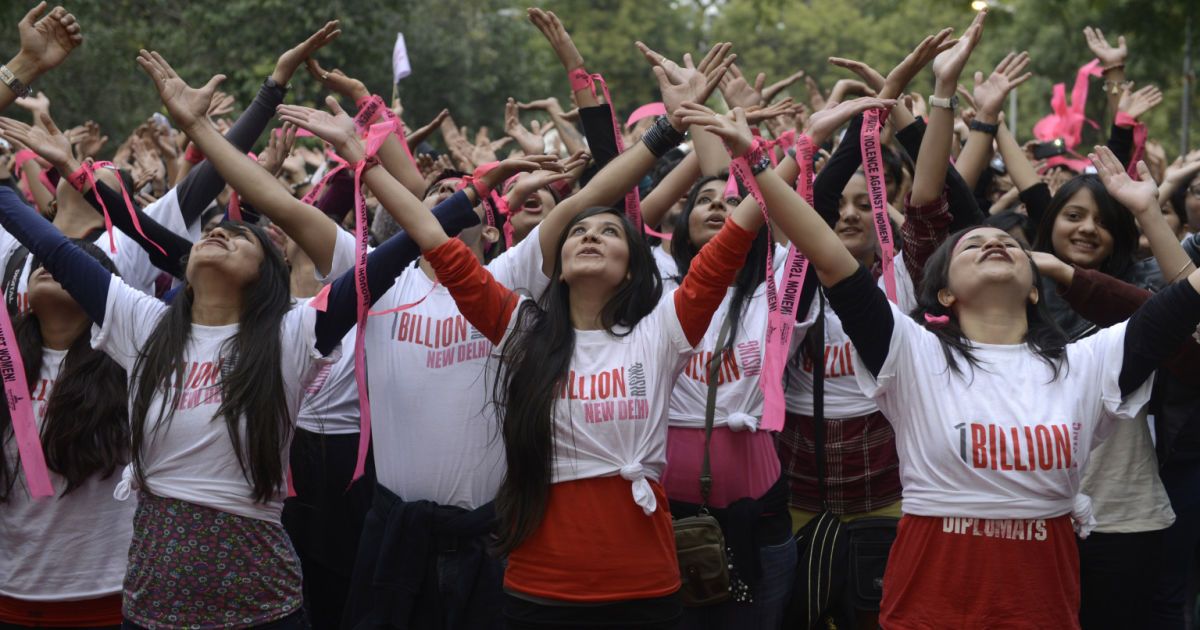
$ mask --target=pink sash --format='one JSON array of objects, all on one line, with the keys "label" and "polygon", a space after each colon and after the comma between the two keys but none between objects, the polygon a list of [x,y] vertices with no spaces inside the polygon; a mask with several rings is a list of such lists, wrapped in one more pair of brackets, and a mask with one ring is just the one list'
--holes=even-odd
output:
[{"label": "pink sash", "polygon": [[881,249],[881,264],[887,297],[894,304],[897,300],[894,260],[895,252],[893,236],[887,210],[887,197],[880,142],[880,131],[888,110],[884,108],[865,110],[861,136],[861,150],[863,167],[867,182],[868,195],[873,213],[873,220]]}]

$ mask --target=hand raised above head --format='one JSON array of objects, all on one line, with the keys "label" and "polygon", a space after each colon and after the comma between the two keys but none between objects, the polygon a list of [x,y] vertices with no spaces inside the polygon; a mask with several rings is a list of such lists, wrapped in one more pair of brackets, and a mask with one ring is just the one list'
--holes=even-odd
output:
[{"label": "hand raised above head", "polygon": [[164,58],[157,52],[140,50],[137,61],[143,70],[154,82],[162,101],[178,126],[185,131],[194,128],[197,124],[208,124],[207,113],[217,88],[226,78],[223,74],[213,76],[206,85],[198,89],[193,88],[184,82]]}]

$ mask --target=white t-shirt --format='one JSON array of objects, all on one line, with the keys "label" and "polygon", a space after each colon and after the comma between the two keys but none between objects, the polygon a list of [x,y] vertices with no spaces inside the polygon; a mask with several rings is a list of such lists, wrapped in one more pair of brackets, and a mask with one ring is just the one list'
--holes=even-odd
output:
[{"label": "white t-shirt", "polygon": [[[415,306],[399,312],[369,317],[365,338],[377,481],[406,501],[427,500],[472,510],[494,499],[505,471],[504,448],[492,402],[495,371],[498,365],[491,342],[464,318],[447,288],[431,280],[418,265],[411,266],[400,275],[391,289],[372,306],[372,311],[383,311],[419,301]],[[514,291],[540,295],[550,283],[543,273],[538,227],[523,240],[486,266],[497,280]],[[335,278],[353,265],[354,237],[342,231],[335,246],[334,265],[329,275]],[[353,345],[345,347],[345,354],[351,354]]]},{"label": "white t-shirt", "polygon": [[[864,395],[855,374],[857,368],[852,358],[853,344],[843,328],[839,317],[826,300],[824,311],[824,359],[825,363],[824,380],[824,414],[827,419],[852,418],[872,413],[878,410],[876,402]],[[813,416],[813,361],[809,347],[799,348],[799,344],[804,343],[807,330],[796,330],[793,334],[795,348],[786,369],[785,390],[786,405],[789,412],[809,416]],[[810,327],[816,319],[816,313],[820,308],[820,296],[814,293],[805,328]]]},{"label": "white t-shirt", "polygon": [[670,279],[673,283],[675,278],[678,274],[678,266],[672,255],[665,250],[661,244],[651,247],[651,252],[658,268],[660,276],[664,281]]},{"label": "white t-shirt", "polygon": [[1126,533],[1155,531],[1167,528],[1175,521],[1175,514],[1158,472],[1158,461],[1144,409],[1135,421],[1114,423],[1111,433],[1093,448],[1083,476],[1083,493],[1091,497],[1097,523],[1095,531],[1107,533]]},{"label": "white t-shirt", "polygon": [[[602,330],[576,330],[575,346],[567,374],[553,408],[554,435],[553,482],[619,475],[632,482],[632,498],[649,515],[657,509],[656,499],[646,479],[658,480],[665,466],[669,399],[676,379],[694,350],[687,340],[677,316],[673,294],[669,294],[625,336],[619,337]],[[519,304],[505,333],[506,340],[518,322]]]},{"label": "white t-shirt", "polygon": [[877,378],[872,376],[854,352],[855,372],[864,393],[874,398],[895,429],[905,513],[927,516],[968,516],[988,518],[1043,518],[1072,513],[1096,432],[1106,433],[1108,422],[1134,419],[1149,399],[1153,378],[1123,399],[1117,383],[1122,364],[1125,324],[1119,324],[1067,346],[1068,364],[1052,382],[1052,369],[1024,345],[974,345],[981,366],[973,369],[960,357],[961,375],[950,371],[937,337],[892,306],[894,325],[887,357]]},{"label": "white t-shirt", "polygon": [[[111,251],[108,233],[103,231],[92,243],[111,259],[126,284],[144,293],[153,295],[155,291],[155,282],[161,271],[150,262],[149,256],[135,240],[114,227],[112,234],[116,252]],[[143,209],[144,213],[177,235],[188,237],[188,229],[184,223],[175,187],[162,197]],[[26,257],[23,269],[19,277],[17,293],[20,312],[24,313],[29,310],[27,282],[32,269],[33,259],[32,255]],[[0,266],[0,274],[6,268],[11,255],[19,243],[4,231],[4,238],[13,240],[11,247],[5,242],[0,242],[0,251],[3,255],[4,266]],[[110,208],[110,212],[126,212],[126,208]]]},{"label": "white t-shirt", "polygon": [[[163,397],[159,395],[150,402],[151,416],[147,422],[142,459],[149,490],[157,496],[179,499],[238,515],[279,523],[285,491],[282,483],[269,503],[257,503],[253,496],[253,486],[239,464],[223,418],[214,418],[222,400],[220,382],[224,362],[230,358],[222,355],[222,347],[234,337],[239,325],[209,326],[194,324],[182,360],[186,363],[184,390],[167,428],[154,433],[161,420],[155,416]],[[93,327],[92,346],[105,351],[131,375],[136,358],[168,306],[113,277],[110,284],[104,325]],[[281,346],[281,371],[289,416],[297,417],[303,391],[323,364],[337,359],[337,351],[324,359],[315,348],[315,310],[305,304],[294,305],[284,316],[280,324]],[[290,440],[280,445],[280,460],[287,463]],[[131,401],[136,392],[136,383],[130,382]],[[132,468],[126,467],[125,476],[132,479]]]},{"label": "white t-shirt", "polygon": [[[731,416],[759,419],[762,415],[763,397],[759,382],[765,349],[764,340],[768,318],[767,287],[765,282],[760,284],[744,308],[732,341],[733,353],[726,356],[720,371],[714,411],[714,427],[729,426]],[[672,391],[669,414],[670,426],[704,429],[708,390],[708,365],[715,349],[736,288],[730,287],[715,313],[703,338],[681,372]],[[787,247],[776,246],[775,277],[777,284],[782,281]],[[808,316],[797,322],[793,336],[803,337],[814,318],[811,308]],[[664,299],[674,299],[669,292]]]},{"label": "white t-shirt", "polygon": [[341,346],[344,350],[336,361],[322,364],[312,381],[306,386],[297,419],[297,426],[307,431],[328,435],[341,435],[358,433],[360,429],[360,412],[354,368],[353,346],[355,341],[356,327],[351,327],[350,331],[341,339]]},{"label": "white t-shirt", "polygon": [[[66,486],[66,479],[51,471],[55,496],[31,501],[25,484],[24,475],[18,465],[16,482],[6,503],[0,504],[0,595],[31,601],[67,601],[97,598],[121,592],[137,501],[120,502],[113,498],[113,490],[121,477],[119,470],[105,480],[96,474],[65,496],[60,496]],[[43,349],[43,365],[31,399],[35,416],[41,429],[50,395],[68,351]],[[6,460],[10,465],[17,461],[17,446],[10,430],[4,438]]]}]

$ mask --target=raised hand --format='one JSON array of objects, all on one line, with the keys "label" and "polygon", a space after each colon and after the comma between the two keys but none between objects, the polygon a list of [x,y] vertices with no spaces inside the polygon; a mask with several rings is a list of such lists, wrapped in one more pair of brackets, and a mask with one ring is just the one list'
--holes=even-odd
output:
[{"label": "raised hand", "polygon": [[746,110],[746,115],[748,123],[752,125],[757,125],[783,115],[794,114],[798,106],[791,97],[785,99],[767,106],[761,106]]},{"label": "raised hand", "polygon": [[1073,279],[1074,271],[1073,266],[1063,261],[1053,254],[1048,252],[1033,251],[1028,253],[1041,275],[1051,278],[1062,287],[1068,287]]},{"label": "raised hand", "polygon": [[[81,29],[74,16],[61,7],[56,7],[45,16],[38,18],[48,4],[44,0],[28,12],[18,24],[20,43],[20,51],[16,57],[17,65],[31,70],[33,75],[40,75],[61,64],[76,47],[82,43]],[[28,83],[34,76],[20,77]],[[13,73],[21,74],[15,68]]]},{"label": "raised hand", "polygon": [[1141,116],[1161,103],[1163,99],[1162,93],[1157,87],[1150,85],[1133,92],[1127,86],[1123,91],[1118,104],[1118,111],[1123,112],[1135,119],[1140,119]]},{"label": "raised hand", "polygon": [[499,187],[510,177],[520,172],[527,172],[539,170],[561,172],[563,167],[554,156],[544,155],[527,155],[519,158],[511,158],[501,161],[480,178],[485,187],[499,191]]},{"label": "raised hand", "polygon": [[441,126],[442,122],[448,118],[450,114],[449,109],[442,109],[430,122],[409,133],[406,137],[410,150],[414,150],[432,134],[436,130]]},{"label": "raised hand", "polygon": [[805,79],[805,84],[809,97],[809,101],[813,111],[819,111],[825,107],[825,96],[814,78],[808,75]]},{"label": "raised hand", "polygon": [[933,60],[932,69],[938,84],[942,84],[948,87],[952,93],[960,75],[967,61],[982,35],[984,21],[988,12],[986,8],[977,13],[970,26],[953,46],[938,54]]},{"label": "raised hand", "polygon": [[1030,60],[1027,51],[1019,54],[1009,52],[999,63],[988,78],[983,80],[983,72],[975,72],[974,79],[973,104],[982,123],[995,124],[1009,92],[1030,78],[1033,73],[1023,72]]},{"label": "raised hand", "polygon": [[890,108],[896,105],[896,99],[883,99],[872,97],[865,97],[841,102],[811,115],[805,132],[811,139],[814,145],[821,146],[839,128],[855,116],[869,109]]},{"label": "raised hand", "polygon": [[269,134],[268,146],[258,154],[257,163],[274,176],[278,177],[283,168],[285,162],[290,156],[295,143],[297,127],[294,123],[285,123],[280,129]]},{"label": "raised hand", "polygon": [[1150,212],[1160,213],[1158,202],[1158,188],[1144,161],[1139,160],[1136,167],[1141,181],[1135,181],[1129,176],[1124,167],[1111,150],[1104,146],[1096,146],[1093,153],[1088,156],[1097,169],[1097,173],[1108,192],[1119,202],[1137,216]]},{"label": "raised hand", "polygon": [[143,138],[137,136],[131,144],[131,148],[133,159],[132,175],[134,180],[134,189],[140,189],[149,184],[165,178],[166,174],[165,166],[157,152],[149,142]]},{"label": "raised hand", "polygon": [[507,99],[505,110],[505,131],[518,145],[525,154],[538,154],[544,150],[545,143],[542,137],[533,133],[521,123],[516,102],[511,97]]},{"label": "raised hand", "polygon": [[751,147],[754,139],[747,121],[745,111],[741,108],[734,108],[730,115],[722,116],[703,105],[689,102],[681,105],[679,109],[686,126],[697,125],[719,137],[724,141],[731,155],[736,158],[745,155]]},{"label": "raised hand", "polygon": [[1082,30],[1089,48],[1101,62],[1105,69],[1126,63],[1127,51],[1126,42],[1124,36],[1118,36],[1116,47],[1111,46],[1100,29],[1088,26]]},{"label": "raised hand", "polygon": [[[800,79],[805,77],[805,73],[802,69],[791,75],[766,87],[759,90],[765,102],[769,103],[783,90],[790,86]],[[766,75],[759,75],[765,77]]]},{"label": "raised hand", "polygon": [[41,127],[34,127],[10,118],[0,118],[0,134],[10,142],[26,146],[59,170],[70,173],[73,160],[70,141],[57,127],[54,122],[48,115],[40,114]]},{"label": "raised hand", "polygon": [[750,85],[736,64],[731,64],[728,71],[722,79],[719,86],[726,101],[731,107],[741,107],[748,110],[752,108],[762,106],[768,101],[761,92],[765,79],[765,74],[760,73],[756,78],[754,85]]},{"label": "raised hand", "polygon": [[305,61],[307,70],[312,77],[320,82],[323,86],[346,99],[356,102],[362,98],[370,95],[370,93],[362,82],[345,74],[339,68],[327,71],[320,66],[316,59],[310,57]]},{"label": "raised hand", "polygon": [[211,119],[216,119],[234,112],[235,100],[233,96],[225,92],[217,91],[209,105],[206,115]]},{"label": "raised hand", "polygon": [[690,54],[684,56],[685,66],[681,67],[648,47],[641,42],[636,42],[637,46],[645,58],[650,62],[661,91],[668,118],[674,128],[681,131],[686,129],[686,125],[676,110],[685,102],[702,103],[706,101],[736,58],[735,54],[729,54],[731,45],[727,43],[717,43],[701,62],[706,71],[702,72],[693,65]]},{"label": "raised hand", "polygon": [[50,111],[50,100],[44,93],[39,91],[35,96],[17,98],[15,103],[19,106],[31,112],[34,116],[35,121],[38,120],[38,115],[43,113],[49,115]]},{"label": "raised hand", "polygon": [[290,123],[307,130],[334,147],[338,154],[353,165],[364,158],[365,148],[357,134],[353,120],[340,106],[334,97],[326,96],[327,112],[297,105],[282,104],[277,107],[278,117],[286,123]]},{"label": "raised hand", "polygon": [[156,52],[150,52],[143,49],[139,53],[137,61],[139,65],[153,80],[162,101],[178,126],[186,132],[199,124],[208,124],[207,113],[217,88],[226,78],[223,74],[213,76],[206,85],[199,89],[193,88],[183,81],[162,56]]},{"label": "raised hand", "polygon": [[877,96],[877,92],[864,82],[850,79],[840,79],[835,84],[829,95],[825,108],[829,108],[844,100],[850,95]]},{"label": "raised hand", "polygon": [[557,16],[552,12],[537,8],[529,8],[527,12],[529,20],[544,36],[548,40],[565,69],[569,72],[584,67],[584,61],[570,36]]},{"label": "raised hand", "polygon": [[337,19],[328,22],[304,41],[285,52],[278,58],[276,66],[272,75],[272,79],[281,86],[287,86],[299,65],[307,60],[318,50],[336,39],[341,33]]},{"label": "raised hand", "polygon": [[828,62],[832,65],[849,70],[859,76],[863,83],[877,93],[881,92],[885,86],[886,79],[877,71],[863,62],[847,58],[835,57],[829,57]]},{"label": "raised hand", "polygon": [[898,64],[890,71],[885,80],[884,88],[878,92],[881,98],[897,98],[905,91],[908,85],[918,72],[935,59],[938,55],[956,45],[958,41],[950,38],[954,29],[946,28],[933,35],[926,37]]}]

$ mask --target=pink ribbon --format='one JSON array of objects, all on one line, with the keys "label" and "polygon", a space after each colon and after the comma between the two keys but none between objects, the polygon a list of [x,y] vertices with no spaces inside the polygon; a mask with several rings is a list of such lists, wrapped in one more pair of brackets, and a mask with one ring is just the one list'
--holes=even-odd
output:
[{"label": "pink ribbon", "polygon": [[52,496],[54,492],[39,435],[25,374],[25,368],[16,341],[16,336],[7,309],[0,307],[0,373],[12,423],[13,431],[29,491],[34,499]]},{"label": "pink ribbon", "polygon": [[331,151],[327,150],[326,155],[338,165],[325,173],[321,180],[300,200],[307,205],[315,205],[319,199],[321,194],[335,175],[345,170],[349,167],[348,163],[335,153]]},{"label": "pink ribbon", "polygon": [[[14,166],[22,189],[30,203],[33,203],[35,199],[33,192],[32,186],[27,173],[24,172],[23,166],[28,162],[32,160],[36,161],[39,157],[32,149],[24,149],[14,154]],[[54,194],[55,188],[44,169],[38,163],[38,180],[46,189],[49,193]]]},{"label": "pink ribbon", "polygon": [[660,102],[653,102],[638,107],[627,119],[625,123],[626,129],[630,128],[637,122],[643,119],[667,114],[664,103]]},{"label": "pink ribbon", "polygon": [[[113,226],[109,211],[101,195],[99,194],[94,173],[98,168],[109,168],[116,172],[117,168],[111,161],[93,162],[89,160],[84,162],[79,169],[68,178],[68,182],[78,191],[83,192],[83,185],[85,181],[90,185],[103,214],[111,252],[116,253],[115,240],[113,234]],[[155,247],[161,253],[166,256],[165,249],[148,237],[143,230],[123,179],[118,175],[118,183],[128,213],[136,231],[144,241]]]},{"label": "pink ribbon", "polygon": [[[809,263],[808,259],[792,245],[789,245],[783,281],[782,296],[778,303],[778,309],[768,311],[768,325],[765,341],[763,365],[759,386],[764,398],[761,426],[766,430],[778,431],[783,429],[786,410],[782,382],[785,365],[798,312],[801,291]],[[797,160],[800,170],[797,185],[797,191],[809,205],[813,205],[813,193],[812,184],[814,175],[812,167],[814,150],[810,137],[801,134],[797,139]]]},{"label": "pink ribbon", "polygon": [[882,124],[888,113],[887,108],[865,110],[861,141],[862,162],[867,181],[868,196],[872,207],[874,224],[881,248],[881,263],[886,293],[889,300],[895,303],[897,299],[894,260],[895,253],[893,236],[887,210],[887,195],[880,143],[880,132]]}]

